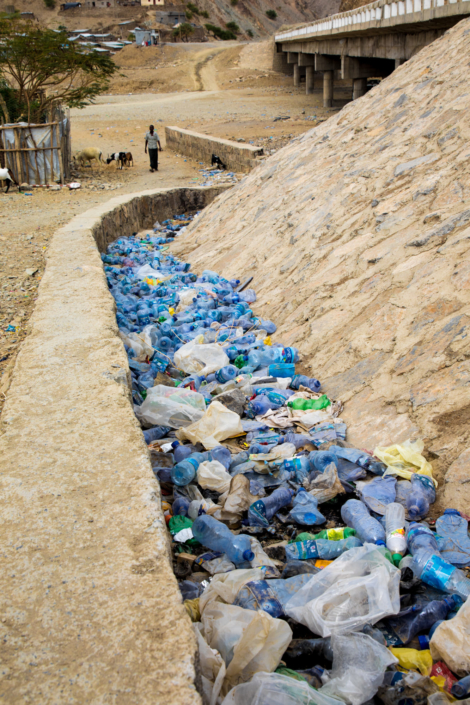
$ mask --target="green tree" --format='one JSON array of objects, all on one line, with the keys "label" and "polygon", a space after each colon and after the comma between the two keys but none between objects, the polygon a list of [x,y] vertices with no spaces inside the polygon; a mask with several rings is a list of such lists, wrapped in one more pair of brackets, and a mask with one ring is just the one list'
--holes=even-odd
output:
[{"label": "green tree", "polygon": [[183,41],[188,41],[189,36],[195,31],[191,24],[187,23],[182,23],[172,31],[172,36],[176,39],[180,39]]},{"label": "green tree", "polygon": [[187,20],[191,20],[193,18],[193,14],[191,10],[187,9],[185,11],[186,18]]},{"label": "green tree", "polygon": [[205,27],[208,32],[210,32],[220,39],[225,40],[236,40],[236,35],[232,31],[221,29],[223,28],[210,24],[205,24]]},{"label": "green tree", "polygon": [[238,0],[230,0],[230,4],[233,6],[236,6],[238,4]]},{"label": "green tree", "polygon": [[247,35],[251,38],[253,38],[254,35],[252,30],[250,29],[247,30]]},{"label": "green tree", "polygon": [[54,9],[56,5],[56,4],[55,0],[44,0],[44,3],[48,9]]},{"label": "green tree", "polygon": [[266,11],[266,14],[269,19],[274,20],[277,18],[277,14],[275,10],[271,9]]},{"label": "green tree", "polygon": [[208,11],[204,10],[205,11],[200,11],[200,15],[205,18],[209,18],[209,14]]},{"label": "green tree", "polygon": [[234,33],[238,33],[240,30],[239,26],[235,21],[231,21],[227,23],[226,24],[227,29],[234,32]]},{"label": "green tree", "polygon": [[187,9],[191,12],[197,15],[201,14],[201,13],[197,5],[192,2],[188,2],[187,5]]},{"label": "green tree", "polygon": [[10,21],[0,22],[0,72],[7,88],[13,92],[16,104],[21,112],[21,116],[10,116],[12,120],[21,117],[29,122],[40,122],[52,105],[61,104],[70,107],[82,108],[108,89],[110,79],[118,70],[111,58],[94,51],[87,52],[85,48],[69,41],[66,32],[55,32],[51,30],[38,28],[30,23],[14,19]]}]

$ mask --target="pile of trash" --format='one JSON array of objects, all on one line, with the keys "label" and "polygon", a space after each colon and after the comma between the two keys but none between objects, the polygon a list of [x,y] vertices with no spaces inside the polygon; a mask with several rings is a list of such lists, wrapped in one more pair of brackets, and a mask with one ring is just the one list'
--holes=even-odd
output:
[{"label": "pile of trash", "polygon": [[205,187],[237,183],[239,179],[234,172],[216,169],[204,169],[199,170],[203,182],[200,185]]},{"label": "pile of trash", "polygon": [[209,705],[360,705],[370,701],[391,705],[439,705],[466,698],[470,688],[470,581],[463,569],[470,564],[468,517],[450,508],[434,522],[429,510],[436,498],[436,483],[421,440],[366,450],[348,444],[346,424],[341,420],[342,404],[322,392],[320,381],[299,373],[299,350],[274,342],[275,323],[257,317],[252,308],[257,294],[237,279],[228,281],[209,269],[198,276],[169,252],[170,245],[195,216],[181,215],[156,225],[151,233],[115,240],[103,257],[108,284],[116,302],[118,327],[129,359],[134,407],[149,448],[153,470],[161,485],[162,507],[171,536],[175,572],[186,610],[194,623],[199,649],[203,701]]}]

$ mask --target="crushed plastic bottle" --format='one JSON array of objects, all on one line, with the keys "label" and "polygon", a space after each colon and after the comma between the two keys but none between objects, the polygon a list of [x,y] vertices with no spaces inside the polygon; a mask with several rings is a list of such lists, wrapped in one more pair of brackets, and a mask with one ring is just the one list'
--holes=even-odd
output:
[{"label": "crushed plastic bottle", "polygon": [[346,524],[356,530],[356,535],[365,543],[378,543],[385,544],[385,532],[383,526],[375,519],[371,517],[364,503],[359,500],[350,499],[344,504],[341,510],[341,515]]},{"label": "crushed plastic bottle", "polygon": [[205,515],[200,515],[194,522],[192,526],[193,537],[203,545],[214,550],[226,554],[230,561],[236,564],[254,560],[254,554],[251,548],[250,538],[242,534],[234,536],[228,527],[211,516]]}]

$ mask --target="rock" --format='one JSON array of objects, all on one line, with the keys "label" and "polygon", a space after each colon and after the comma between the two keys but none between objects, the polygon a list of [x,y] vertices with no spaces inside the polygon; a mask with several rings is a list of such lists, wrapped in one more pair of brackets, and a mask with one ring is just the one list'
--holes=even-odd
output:
[{"label": "rock", "polygon": [[25,182],[21,183],[19,188],[24,189],[30,189],[31,187],[32,186],[28,183]]},{"label": "rock", "polygon": [[215,397],[214,398],[230,410],[236,413],[240,416],[242,416],[246,400],[244,395],[239,389],[234,389],[227,392],[221,394]]},{"label": "rock", "polygon": [[61,190],[61,186],[59,185],[51,185],[49,188],[50,191],[59,191]]},{"label": "rock", "polygon": [[27,268],[29,269],[25,269],[25,274],[29,277],[33,276],[38,270],[37,268]]}]

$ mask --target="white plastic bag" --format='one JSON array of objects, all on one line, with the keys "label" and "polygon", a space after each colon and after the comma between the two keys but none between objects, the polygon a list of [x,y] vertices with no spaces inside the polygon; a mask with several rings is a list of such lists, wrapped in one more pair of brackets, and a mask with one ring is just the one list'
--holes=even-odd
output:
[{"label": "white plastic bag", "polygon": [[250,681],[256,672],[272,672],[278,667],[281,658],[292,638],[292,630],[286,622],[272,617],[264,611],[254,611],[220,603],[212,603],[202,613],[203,636],[210,647],[217,650],[224,660],[227,669],[221,693],[224,694],[237,684]]},{"label": "white plastic bag", "polygon": [[310,495],[316,498],[319,504],[326,502],[338,495],[344,493],[345,491],[338,477],[336,467],[334,463],[330,463],[325,469],[324,472],[317,476],[312,482],[308,484],[307,488]]},{"label": "white plastic bag", "polygon": [[232,478],[223,465],[217,460],[205,461],[200,464],[197,471],[197,480],[199,485],[204,489],[209,489],[221,493],[227,492],[229,490]]},{"label": "white plastic bag", "polygon": [[215,576],[209,585],[204,591],[199,599],[199,607],[201,614],[210,603],[215,602],[223,602],[229,604],[233,603],[239,590],[246,582],[264,579],[265,571],[258,569],[239,569],[226,573]]},{"label": "white plastic bag", "polygon": [[331,638],[331,647],[333,651],[333,666],[330,672],[330,679],[321,689],[321,693],[342,700],[350,705],[360,705],[373,697],[382,683],[385,671],[388,666],[398,662],[397,658],[392,654],[386,646],[380,644],[371,637],[362,633],[350,633],[342,635],[334,633]]},{"label": "white plastic bag", "polygon": [[196,374],[206,376],[230,364],[229,358],[220,345],[215,343],[207,344],[203,343],[204,337],[199,334],[195,339],[184,345],[175,352],[174,357],[174,365],[188,374]]},{"label": "white plastic bag", "polygon": [[221,705],[340,705],[341,702],[313,689],[306,681],[301,681],[276,673],[263,673],[256,673],[250,682],[241,684],[232,689],[224,699]]},{"label": "white plastic bag", "polygon": [[187,439],[194,443],[201,442],[208,451],[219,445],[221,441],[244,433],[239,415],[231,411],[219,402],[213,401],[202,418],[191,425],[181,429],[175,434],[179,440]]},{"label": "white plastic bag", "polygon": [[430,650],[434,661],[443,660],[453,672],[462,677],[466,675],[470,672],[470,598],[467,598],[455,617],[439,625],[434,633],[430,643]]},{"label": "white plastic bag", "polygon": [[151,425],[162,425],[177,428],[190,425],[203,417],[205,409],[205,401],[202,395],[187,388],[174,388],[163,385],[158,385],[148,389],[146,398],[140,407],[138,414],[139,418]]},{"label": "white plastic bag", "polygon": [[373,624],[387,615],[397,614],[400,608],[399,591],[400,573],[372,543],[348,550],[311,579],[287,604],[285,610],[287,615],[308,627],[311,631],[324,637],[332,634],[357,630],[367,623]]},{"label": "white plastic bag", "polygon": [[139,362],[146,362],[147,358],[151,359],[155,351],[143,338],[134,333],[130,333],[127,335],[121,331],[119,331],[119,335],[125,345],[131,348],[133,352],[133,357]]},{"label": "white plastic bag", "polygon": [[221,656],[216,650],[209,647],[201,633],[202,627],[202,623],[195,623],[194,628],[198,644],[199,660],[203,691],[203,705],[216,705],[217,700],[225,675],[226,669],[225,664]]}]

